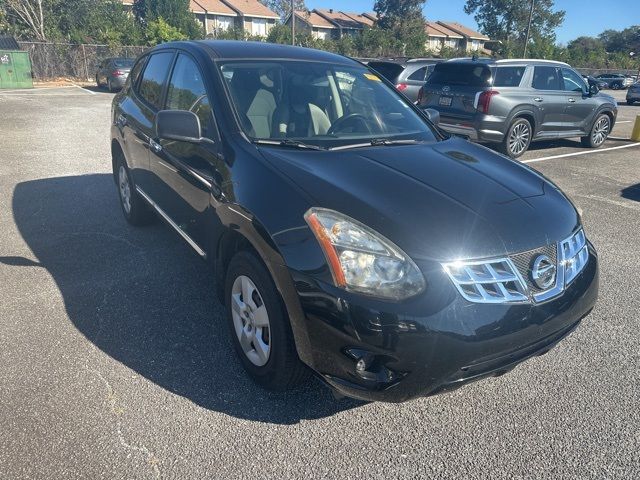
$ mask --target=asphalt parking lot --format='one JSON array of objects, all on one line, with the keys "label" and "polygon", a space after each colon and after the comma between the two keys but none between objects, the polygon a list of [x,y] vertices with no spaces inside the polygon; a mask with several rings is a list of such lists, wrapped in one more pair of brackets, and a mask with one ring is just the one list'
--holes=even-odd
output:
[{"label": "asphalt parking lot", "polygon": [[[557,183],[582,210],[587,233],[598,249],[601,260],[601,291],[598,306],[576,331],[547,355],[530,360],[507,375],[479,382],[451,393],[398,405],[337,400],[315,380],[299,391],[286,394],[269,394],[249,382],[235,356],[213,290],[213,275],[192,250],[162,223],[142,229],[130,228],[122,217],[110,171],[109,136],[110,94],[73,87],[29,91],[0,92],[0,232],[0,477],[5,478],[411,478],[519,478],[640,479],[640,262],[640,144],[610,139],[601,151],[584,150],[578,140],[536,144],[522,159]],[[627,139],[640,108],[621,105],[614,136]]]}]

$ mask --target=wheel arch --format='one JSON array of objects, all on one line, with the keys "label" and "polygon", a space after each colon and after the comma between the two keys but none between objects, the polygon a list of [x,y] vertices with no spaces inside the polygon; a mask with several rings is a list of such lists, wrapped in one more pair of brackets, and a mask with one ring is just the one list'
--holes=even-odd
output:
[{"label": "wheel arch", "polygon": [[117,170],[119,162],[123,161],[128,169],[128,166],[125,154],[121,144],[117,139],[113,138],[111,142],[111,151],[112,169],[114,180],[117,183]]},{"label": "wheel arch", "polygon": [[537,133],[537,124],[534,112],[528,109],[522,109],[516,111],[511,117],[508,123],[509,128],[515,120],[522,118],[526,119],[530,123],[532,130],[532,140],[534,139]]},{"label": "wheel arch", "polygon": [[224,210],[231,213],[233,217],[227,217],[226,225],[223,231],[211,249],[211,259],[214,266],[216,290],[216,294],[221,303],[225,306],[226,301],[224,290],[226,275],[230,262],[234,255],[242,251],[253,253],[268,271],[275,285],[284,309],[288,316],[299,358],[307,365],[311,365],[312,359],[312,353],[311,346],[305,325],[305,316],[290,272],[281,254],[265,228],[254,218],[249,222],[250,215],[240,214],[236,211],[237,206],[233,208],[227,206]]}]

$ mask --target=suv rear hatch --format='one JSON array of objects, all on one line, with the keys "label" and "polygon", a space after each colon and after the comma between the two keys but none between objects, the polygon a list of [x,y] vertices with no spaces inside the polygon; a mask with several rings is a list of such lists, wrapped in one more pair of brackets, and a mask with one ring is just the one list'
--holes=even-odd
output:
[{"label": "suv rear hatch", "polygon": [[466,62],[445,62],[437,65],[423,88],[420,107],[437,109],[440,113],[443,123],[453,122],[458,123],[472,119],[484,102],[490,101],[490,95],[481,93],[491,91],[492,71],[486,64],[470,61]]}]

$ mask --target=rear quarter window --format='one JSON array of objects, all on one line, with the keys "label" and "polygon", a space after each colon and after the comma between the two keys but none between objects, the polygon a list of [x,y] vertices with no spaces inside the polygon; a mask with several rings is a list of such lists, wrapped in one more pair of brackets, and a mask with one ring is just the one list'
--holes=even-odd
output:
[{"label": "rear quarter window", "polygon": [[173,59],[173,52],[163,52],[161,53],[153,54],[149,59],[141,78],[138,90],[139,95],[149,104],[153,107],[157,109],[161,108],[163,87],[168,75],[170,66]]},{"label": "rear quarter window", "polygon": [[507,67],[496,67],[494,75],[493,86],[498,87],[518,87],[526,70],[526,66],[511,66]]},{"label": "rear quarter window", "polygon": [[430,85],[469,86],[470,87],[484,87],[491,86],[491,71],[486,65],[470,63],[451,63],[447,62],[436,65],[435,69],[426,82]]}]

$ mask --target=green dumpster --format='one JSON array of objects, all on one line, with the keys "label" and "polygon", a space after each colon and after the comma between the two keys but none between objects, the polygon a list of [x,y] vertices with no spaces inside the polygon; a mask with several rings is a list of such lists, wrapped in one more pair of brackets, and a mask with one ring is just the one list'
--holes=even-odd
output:
[{"label": "green dumpster", "polygon": [[20,51],[0,50],[0,89],[10,89],[33,88],[31,64],[28,52]]}]

